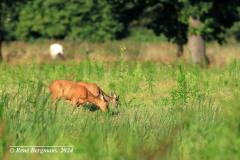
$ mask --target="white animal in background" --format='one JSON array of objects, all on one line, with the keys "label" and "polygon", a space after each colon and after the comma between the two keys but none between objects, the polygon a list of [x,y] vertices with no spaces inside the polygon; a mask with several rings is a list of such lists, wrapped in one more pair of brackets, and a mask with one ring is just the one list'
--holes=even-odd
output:
[{"label": "white animal in background", "polygon": [[63,51],[63,46],[61,44],[55,43],[53,44],[51,44],[50,47],[50,55],[52,59],[58,59],[56,58],[65,59]]}]

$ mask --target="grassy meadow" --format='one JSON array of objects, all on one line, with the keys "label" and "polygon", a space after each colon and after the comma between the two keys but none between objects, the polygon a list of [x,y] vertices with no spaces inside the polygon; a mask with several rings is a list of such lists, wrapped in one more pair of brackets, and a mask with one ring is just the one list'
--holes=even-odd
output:
[{"label": "grassy meadow", "polygon": [[[131,58],[131,53],[135,55],[134,49],[129,46],[120,49],[116,47],[119,54],[118,58],[108,54],[107,60],[102,60],[100,53],[98,58],[94,53],[98,51],[106,52],[106,50],[95,49],[95,52],[88,55],[81,54],[78,61],[76,54],[69,54],[69,60],[64,62],[53,62],[39,58],[29,62],[29,52],[36,54],[46,49],[25,49],[26,55],[24,55],[21,62],[17,57],[18,53],[11,51],[13,44],[8,44],[4,50],[13,55],[7,58],[15,57],[16,61],[0,63],[0,116],[1,120],[0,135],[0,154],[5,160],[46,159],[57,160],[66,159],[81,160],[96,159],[109,160],[174,159],[188,160],[201,159],[217,159],[240,159],[240,61],[238,57],[239,47],[235,46],[222,47],[212,44],[208,49],[210,57],[216,61],[208,68],[201,68],[190,64],[185,56],[181,61],[174,61],[174,49],[169,43],[164,50],[164,44],[160,53],[165,53],[162,57],[148,60],[141,60],[141,53],[136,52],[138,59]],[[98,83],[105,92],[114,91],[120,95],[120,106],[116,109],[111,108],[107,114],[97,110],[92,112],[88,105],[73,112],[73,107],[68,103],[63,101],[59,102],[59,110],[55,115],[51,102],[48,86],[54,79],[65,79],[77,81],[88,81]],[[10,153],[8,145],[44,145],[48,146],[65,145],[74,147],[73,153],[47,153],[43,154],[21,153]],[[152,55],[158,46],[155,44],[146,55]],[[68,44],[67,48],[75,49]],[[111,48],[106,44],[106,48],[110,49]],[[158,62],[162,60],[167,63]],[[141,51],[141,47],[136,47]],[[143,50],[146,51],[146,45]]]}]

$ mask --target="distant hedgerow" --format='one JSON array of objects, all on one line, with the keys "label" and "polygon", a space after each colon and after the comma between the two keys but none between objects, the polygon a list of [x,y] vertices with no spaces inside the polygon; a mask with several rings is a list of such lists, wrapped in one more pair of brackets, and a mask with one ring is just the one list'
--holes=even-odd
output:
[{"label": "distant hedgerow", "polygon": [[61,0],[34,0],[28,2],[21,10],[19,14],[19,22],[16,26],[16,34],[18,38],[24,39],[47,38],[52,38],[61,39],[65,38],[70,39],[77,39],[95,41],[104,41],[114,39],[116,35],[121,29],[121,25],[115,18],[110,5],[104,0],[83,0],[77,1],[71,0],[67,1]]}]

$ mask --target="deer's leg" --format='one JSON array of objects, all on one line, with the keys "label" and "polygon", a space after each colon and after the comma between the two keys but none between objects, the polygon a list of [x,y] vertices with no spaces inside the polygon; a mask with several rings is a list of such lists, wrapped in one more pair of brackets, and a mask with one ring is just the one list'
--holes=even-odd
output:
[{"label": "deer's leg", "polygon": [[71,102],[74,107],[72,113],[78,108],[82,106],[84,104],[84,100],[80,99],[78,99],[74,98],[74,100],[73,98]]},{"label": "deer's leg", "polygon": [[86,102],[82,99],[78,99],[78,102],[79,106],[84,106],[82,105]]},{"label": "deer's leg", "polygon": [[75,107],[77,105],[77,101],[74,97],[71,101],[71,104]]}]

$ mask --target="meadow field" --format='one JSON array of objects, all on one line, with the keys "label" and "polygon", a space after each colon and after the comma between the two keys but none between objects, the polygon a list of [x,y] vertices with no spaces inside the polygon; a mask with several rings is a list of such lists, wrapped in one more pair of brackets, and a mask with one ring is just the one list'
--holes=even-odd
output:
[{"label": "meadow field", "polygon": [[[79,49],[80,55],[76,55],[79,50],[68,44],[66,48],[69,60],[63,62],[59,61],[54,62],[37,55],[46,51],[43,45],[36,49],[36,43],[27,48],[20,43],[6,44],[4,50],[8,55],[4,55],[7,60],[0,64],[0,146],[0,155],[4,160],[46,159],[57,160],[61,159],[86,160],[90,159],[115,160],[145,160],[174,159],[188,160],[209,159],[213,160],[226,159],[240,159],[240,62],[239,56],[240,49],[238,45],[219,46],[215,44],[209,45],[207,50],[213,63],[209,68],[201,68],[190,63],[187,52],[181,60],[176,60],[173,46],[169,44],[152,44],[152,47],[146,46],[133,47],[117,43],[112,45],[105,44],[108,50],[100,49],[95,46],[89,46]],[[107,94],[114,90],[120,97],[120,104],[117,109],[111,108],[106,114],[98,110],[92,110],[91,106],[85,106],[72,113],[73,107],[68,103],[63,101],[59,102],[59,110],[55,115],[47,86],[55,79],[64,79],[76,81],[85,81],[96,82]],[[10,153],[9,146],[73,146],[73,153]],[[110,53],[120,52],[118,56]],[[27,53],[22,55],[17,52]]]}]

